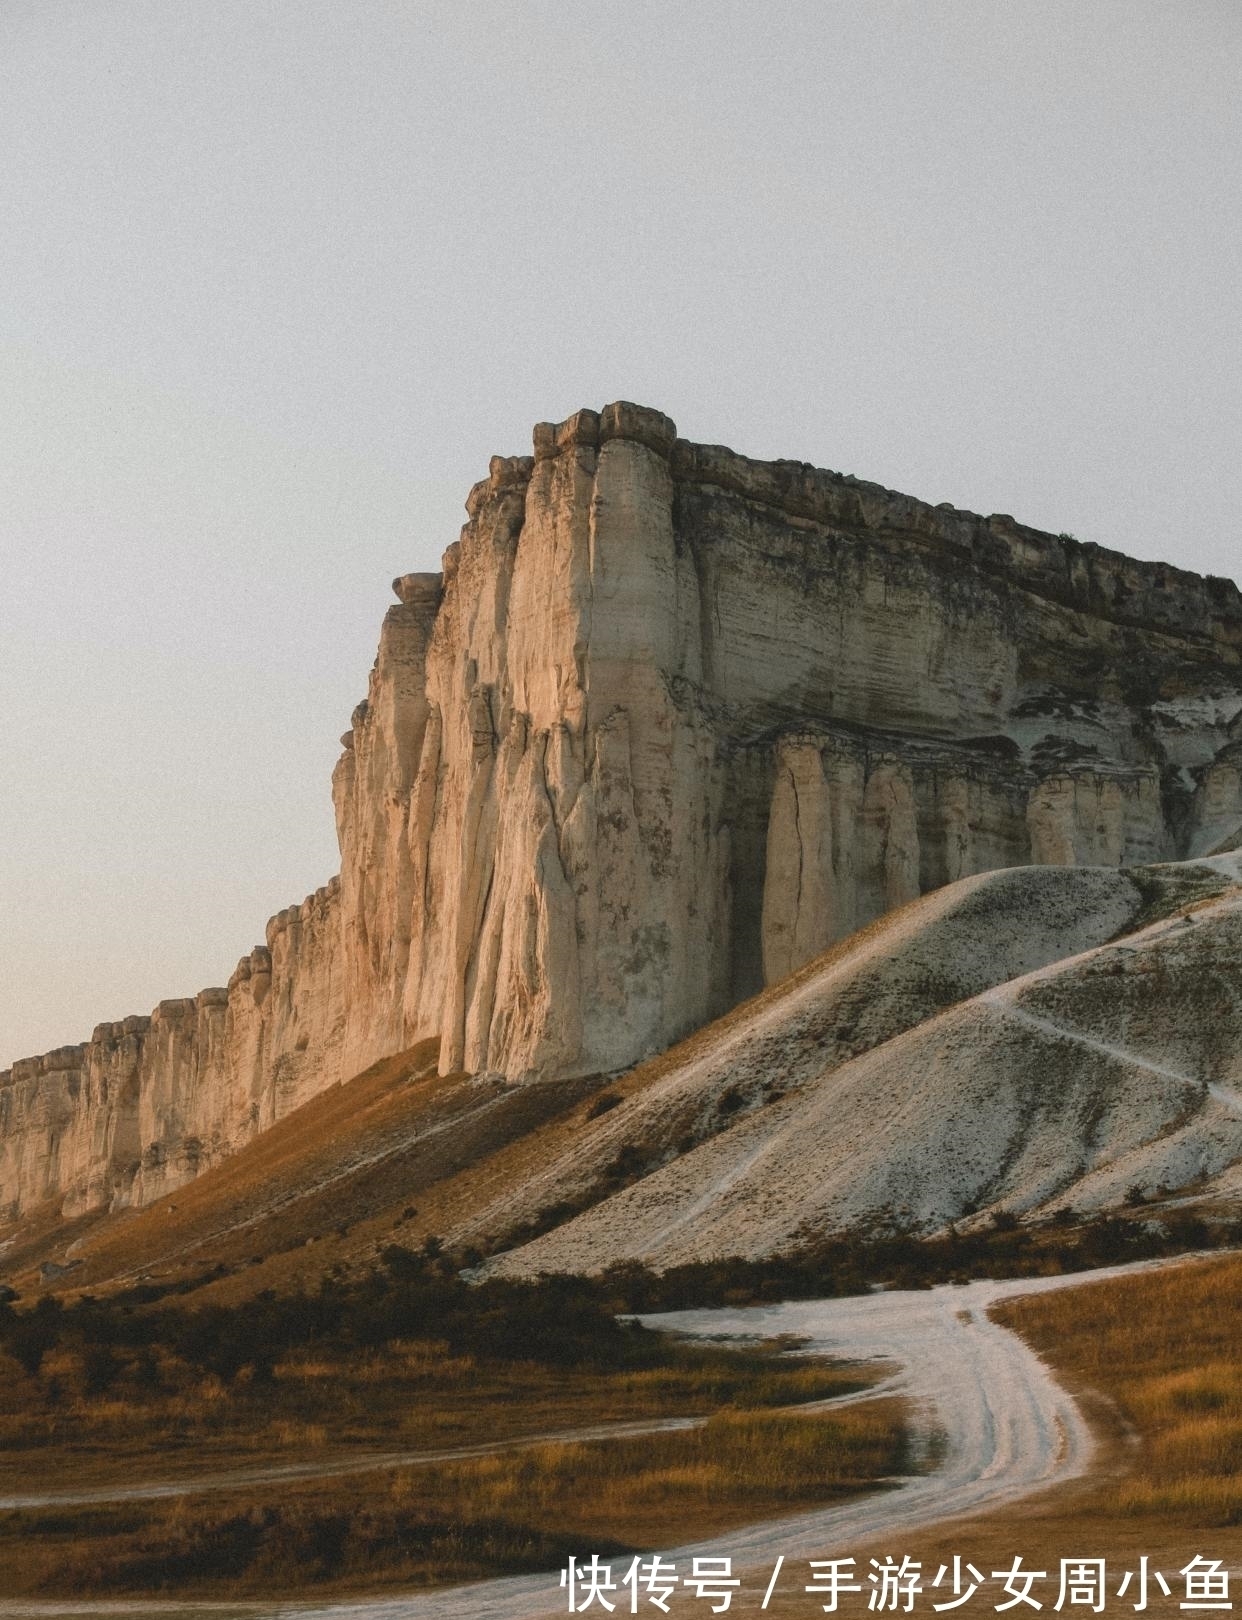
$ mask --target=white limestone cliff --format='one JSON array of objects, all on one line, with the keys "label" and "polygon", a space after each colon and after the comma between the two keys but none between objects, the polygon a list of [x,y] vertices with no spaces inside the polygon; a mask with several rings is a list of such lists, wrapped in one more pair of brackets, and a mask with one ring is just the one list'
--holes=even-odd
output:
[{"label": "white limestone cliff", "polygon": [[11,1215],[55,1199],[67,1216],[98,1207],[147,1203],[187,1181],[340,1077],[339,1053],[343,1024],[338,880],[334,880],[302,904],[276,915],[267,926],[268,943],[241,959],[226,988],[209,988],[191,999],[163,1001],[151,1014],[98,1025],[89,1041],[20,1062],[0,1077],[0,1191]]},{"label": "white limestone cliff", "polygon": [[1237,587],[909,497],[797,463],[763,463],[681,440],[662,414],[623,403],[536,428],[533,457],[494,458],[439,573],[400,576],[366,697],[355,712],[333,780],[341,878],[269,925],[267,945],[243,960],[229,987],[97,1030],[91,1043],[20,1063],[0,1079],[0,1206],[17,1212],[56,1198],[69,1210],[148,1201],[227,1153],[315,1092],[427,1037],[439,1038],[442,1071],[488,1072],[514,1080],[616,1070],[662,1048],[893,907],[970,874],[1029,863],[1123,865],[1206,852],[1242,822],[1242,602]]}]

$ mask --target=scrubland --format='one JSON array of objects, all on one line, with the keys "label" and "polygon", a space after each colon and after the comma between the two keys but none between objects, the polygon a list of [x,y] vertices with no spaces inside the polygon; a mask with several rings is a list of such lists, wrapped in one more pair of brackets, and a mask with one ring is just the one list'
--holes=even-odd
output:
[{"label": "scrubland", "polygon": [[[599,1278],[465,1284],[434,1240],[415,1252],[391,1246],[372,1272],[323,1278],[315,1291],[220,1304],[214,1291],[155,1287],[0,1309],[0,1495],[19,1496],[181,1479],[175,1499],[32,1505],[0,1512],[0,1589],[17,1596],[171,1593],[224,1597],[398,1589],[553,1567],[570,1551],[620,1555],[710,1535],[869,1489],[910,1468],[900,1403],[879,1399],[823,1413],[797,1407],[860,1388],[869,1374],[794,1357],[775,1345],[743,1351],[672,1341],[614,1320],[617,1309],[856,1291],[878,1281],[908,1287],[982,1272],[1043,1275],[1231,1235],[1185,1214],[1136,1209],[1124,1219],[1031,1227],[995,1220],[927,1244],[905,1235],[821,1242],[770,1269],[726,1261],[658,1276],[635,1266]],[[1237,1559],[1242,1553],[1242,1259],[1228,1254],[1006,1303],[997,1314],[1038,1348],[1082,1400],[1102,1439],[1091,1476],[1003,1514],[912,1535],[902,1548],[855,1548],[860,1559],[892,1552],[922,1559],[928,1576],[954,1552],[999,1569],[1016,1553],[1054,1571],[1061,1556],[1149,1557],[1173,1573],[1196,1552]],[[702,1427],[589,1440],[540,1438],[598,1424],[708,1418]],[[772,1614],[808,1613],[805,1592],[776,1595]],[[487,1454],[413,1459],[406,1453],[487,1448]],[[293,1468],[280,1483],[244,1474],[273,1466]],[[1151,1612],[1178,1613],[1174,1599],[1151,1595]]]},{"label": "scrubland", "polygon": [[630,1553],[676,1538],[711,1535],[754,1520],[852,1494],[905,1465],[900,1403],[879,1400],[829,1415],[739,1411],[719,1413],[700,1429],[583,1444],[548,1445],[415,1468],[377,1471],[342,1482],[328,1479],[217,1497],[189,1496],[167,1503],[133,1503],[74,1510],[29,1510],[0,1517],[0,1581],[8,1594],[128,1593],[295,1594],[463,1581],[492,1574],[554,1568],[575,1550]]},{"label": "scrubland", "polygon": [[[12,1498],[141,1488],[144,1481],[180,1480],[176,1498],[14,1504],[0,1513],[0,1589],[10,1596],[161,1593],[275,1594],[415,1585],[547,1567],[583,1544],[634,1549],[705,1534],[867,1488],[904,1467],[904,1426],[899,1402],[873,1401],[828,1413],[798,1407],[863,1388],[872,1373],[789,1356],[780,1344],[741,1351],[678,1342],[617,1320],[589,1286],[569,1280],[467,1287],[433,1246],[420,1254],[390,1248],[382,1268],[350,1283],[326,1283],[314,1296],[261,1297],[235,1308],[124,1296],[0,1313],[5,1375],[0,1381],[0,1496]],[[688,1417],[707,1419],[701,1427],[574,1441],[578,1428]],[[488,1454],[416,1459],[409,1453],[457,1449]],[[290,1476],[274,1482],[271,1467],[290,1467]]]}]

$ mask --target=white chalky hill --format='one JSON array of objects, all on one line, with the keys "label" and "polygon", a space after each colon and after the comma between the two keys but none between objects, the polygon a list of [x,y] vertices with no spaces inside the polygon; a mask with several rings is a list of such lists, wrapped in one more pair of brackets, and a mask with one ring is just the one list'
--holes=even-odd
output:
[{"label": "white chalky hill", "polygon": [[[515,1274],[561,1269],[594,1270],[631,1258],[660,1267],[730,1254],[757,1257],[796,1246],[803,1234],[886,1220],[930,1230],[989,1211],[1097,1210],[1162,1190],[1227,1195],[1242,1186],[1242,854],[1127,871],[1022,868],[965,879],[892,914],[669,1054],[660,1073],[583,1132],[582,1139],[505,1202],[514,1221],[558,1199],[588,1201],[601,1164],[663,1153],[669,1161],[535,1240],[491,1261],[492,1269]],[[478,1226],[498,1224],[496,1206],[481,1211]]]}]

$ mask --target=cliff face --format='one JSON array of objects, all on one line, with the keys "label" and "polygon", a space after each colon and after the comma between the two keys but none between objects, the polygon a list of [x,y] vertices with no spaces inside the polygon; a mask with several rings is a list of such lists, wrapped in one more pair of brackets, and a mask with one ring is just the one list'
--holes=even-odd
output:
[{"label": "cliff face", "polygon": [[[355,895],[382,894],[382,943],[358,967],[356,1002],[369,1012],[351,1025],[351,1060],[370,1062],[401,1029],[405,1040],[440,1034],[443,1070],[497,1071],[518,1079],[575,1066],[602,1070],[662,1044],[729,997],[730,848],[721,739],[702,695],[700,604],[693,558],[677,541],[673,523],[672,424],[656,414],[615,409],[603,419],[585,411],[559,429],[540,429],[535,459],[495,460],[489,480],[472,491],[463,538],[446,556],[441,602],[433,581],[416,576],[397,582],[404,604],[389,616],[370,697],[360,710],[335,782],[347,918]],[[383,670],[416,645],[426,647],[423,683],[398,747],[394,714],[404,699]]]},{"label": "cliff face", "polygon": [[1236,587],[908,497],[796,463],[761,463],[680,440],[661,414],[622,403],[536,429],[533,458],[498,458],[467,500],[468,521],[439,574],[397,579],[366,701],[357,708],[333,782],[342,864],[340,880],[269,925],[268,947],[244,959],[229,988],[97,1030],[90,1043],[19,1064],[0,1083],[0,1199],[19,1209],[56,1195],[75,1209],[151,1198],[184,1180],[323,1086],[432,1034],[441,1037],[441,1069],[495,1072],[514,1079],[619,1068],[663,1047],[886,910],[957,878],[1007,865],[1132,864],[1205,852],[1242,827],[1242,602]]},{"label": "cliff face", "polygon": [[498,460],[467,502],[470,519],[442,575],[397,581],[404,605],[390,613],[368,703],[359,710],[336,781],[347,913],[369,891],[355,927],[377,922],[370,956],[356,953],[351,1061],[368,1061],[402,1040],[440,1034],[443,1069],[492,1070],[520,1079],[556,1069],[610,1070],[656,1050],[891,907],[967,874],[1016,864],[1132,864],[1206,849],[1239,818],[1238,716],[1242,709],[1242,606],[1235,588],[951,509],[931,507],[849,478],[678,441],[667,418],[623,404],[536,430],[534,459]]},{"label": "cliff face", "polygon": [[146,1203],[178,1187],[338,1078],[342,1019],[339,882],[334,882],[268,922],[267,943],[241,959],[226,988],[203,989],[195,998],[162,1001],[152,1014],[99,1025],[88,1042],[19,1062],[0,1077],[0,1192],[11,1215],[56,1198],[67,1216],[98,1207]]}]

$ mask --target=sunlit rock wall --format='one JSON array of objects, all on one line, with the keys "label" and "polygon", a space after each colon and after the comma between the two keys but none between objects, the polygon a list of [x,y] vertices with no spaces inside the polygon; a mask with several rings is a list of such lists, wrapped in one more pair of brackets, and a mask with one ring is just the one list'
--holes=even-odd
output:
[{"label": "sunlit rock wall", "polygon": [[333,780],[342,875],[299,908],[280,913],[228,986],[97,1030],[91,1042],[20,1063],[0,1079],[0,1206],[21,1210],[54,1198],[72,1210],[150,1200],[219,1159],[317,1091],[422,1038],[439,1037],[442,1071],[496,1072],[514,1080],[621,1068],[661,1048],[882,913],[962,875],[1021,863],[1114,865],[1196,855],[1242,835],[1242,601],[1236,587],[945,506],[934,507],[846,476],[683,442],[660,413],[620,403],[536,429],[533,457],[494,458],[439,573],[403,575]]},{"label": "sunlit rock wall", "polygon": [[340,1077],[339,1055],[343,1026],[338,881],[270,920],[267,943],[241,959],[226,988],[208,988],[191,999],[163,1001],[152,1014],[99,1025],[89,1041],[19,1062],[0,1076],[0,1215],[16,1215],[54,1199],[69,1216],[99,1207],[146,1203],[184,1183]]},{"label": "sunlit rock wall", "polygon": [[859,481],[793,463],[766,464],[680,440],[660,413],[620,404],[536,429],[533,458],[497,458],[467,503],[469,518],[439,577],[398,580],[403,606],[391,611],[367,702],[359,708],[336,779],[351,980],[347,1049],[355,1066],[416,1037],[440,1036],[443,1068],[528,1076],[617,1068],[660,1048],[886,910],[970,872],[1023,863],[1116,865],[1193,854],[1242,821],[1236,740],[1242,703],[1242,603],[1235,587],[946,507],[935,508]]}]

